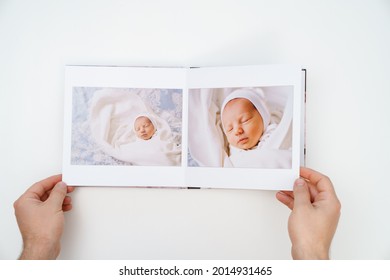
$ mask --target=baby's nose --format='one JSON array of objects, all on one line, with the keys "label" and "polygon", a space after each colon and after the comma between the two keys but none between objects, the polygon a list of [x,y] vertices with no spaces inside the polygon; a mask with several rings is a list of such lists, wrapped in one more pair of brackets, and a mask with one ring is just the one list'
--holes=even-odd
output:
[{"label": "baby's nose", "polygon": [[242,134],[243,132],[243,130],[241,126],[237,127],[235,130],[235,134],[238,135]]}]

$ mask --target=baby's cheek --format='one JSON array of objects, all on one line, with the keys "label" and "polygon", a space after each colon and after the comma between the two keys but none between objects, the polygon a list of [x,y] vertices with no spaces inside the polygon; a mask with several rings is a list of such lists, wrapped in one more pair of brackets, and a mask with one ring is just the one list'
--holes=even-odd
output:
[{"label": "baby's cheek", "polygon": [[235,141],[234,143],[234,136],[230,135],[227,137],[227,139],[229,143],[234,145]]}]

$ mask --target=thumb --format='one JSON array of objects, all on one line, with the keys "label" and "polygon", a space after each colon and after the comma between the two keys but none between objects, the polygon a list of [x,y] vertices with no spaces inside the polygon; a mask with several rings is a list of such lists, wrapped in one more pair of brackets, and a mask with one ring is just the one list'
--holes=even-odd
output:
[{"label": "thumb", "polygon": [[58,182],[54,187],[51,192],[47,201],[55,206],[62,208],[62,205],[64,200],[67,193],[67,185],[63,182]]},{"label": "thumb", "polygon": [[295,181],[293,190],[294,198],[294,208],[297,207],[307,205],[311,205],[310,194],[307,183],[304,179],[300,178]]}]

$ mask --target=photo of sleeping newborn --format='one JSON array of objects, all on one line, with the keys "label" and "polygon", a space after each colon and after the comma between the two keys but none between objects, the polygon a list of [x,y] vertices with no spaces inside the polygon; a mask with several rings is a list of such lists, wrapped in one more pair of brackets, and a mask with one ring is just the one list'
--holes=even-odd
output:
[{"label": "photo of sleeping newborn", "polygon": [[182,89],[174,89],[100,88],[84,87],[74,87],[73,93],[71,165],[125,165],[148,166],[181,166],[181,158],[182,100]]},{"label": "photo of sleeping newborn", "polygon": [[292,108],[293,86],[276,86],[272,87],[217,88],[209,89],[191,89],[189,93],[189,143],[188,166],[217,167],[255,168],[289,169],[292,165]]}]

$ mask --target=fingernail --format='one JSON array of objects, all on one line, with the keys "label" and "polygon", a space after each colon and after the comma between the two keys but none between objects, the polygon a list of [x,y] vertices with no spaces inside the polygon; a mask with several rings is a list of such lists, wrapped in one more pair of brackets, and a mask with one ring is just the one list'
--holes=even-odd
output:
[{"label": "fingernail", "polygon": [[296,180],[295,183],[296,186],[300,187],[304,186],[305,182],[305,180],[301,178],[300,178]]},{"label": "fingernail", "polygon": [[63,188],[67,187],[67,184],[61,181],[62,182],[58,182],[57,185],[58,187]]}]

